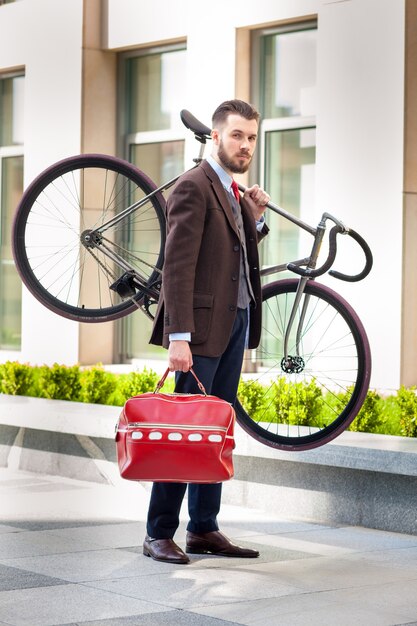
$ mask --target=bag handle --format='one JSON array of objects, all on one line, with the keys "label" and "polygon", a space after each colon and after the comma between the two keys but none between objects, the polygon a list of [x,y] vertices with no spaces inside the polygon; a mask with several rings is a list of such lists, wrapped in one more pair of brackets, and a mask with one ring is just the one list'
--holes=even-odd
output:
[{"label": "bag handle", "polygon": [[[170,371],[168,367],[167,369],[157,384],[154,393],[159,393],[159,392],[163,386],[168,375]],[[205,388],[197,376],[192,368],[190,368],[189,372],[193,375],[201,392],[205,395],[207,396],[208,395],[205,389]]]}]

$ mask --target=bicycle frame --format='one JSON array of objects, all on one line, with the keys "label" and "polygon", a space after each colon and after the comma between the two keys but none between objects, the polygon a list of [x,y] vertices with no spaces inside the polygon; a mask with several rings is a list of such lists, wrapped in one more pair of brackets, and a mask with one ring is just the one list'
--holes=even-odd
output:
[{"label": "bicycle frame", "polygon": [[[289,270],[300,276],[296,295],[285,333],[283,366],[291,372],[296,365],[288,353],[288,343],[299,305],[303,296],[307,282],[327,272],[333,264],[336,254],[336,234],[350,234],[361,246],[365,253],[366,263],[364,270],[357,276],[347,276],[338,272],[328,271],[331,275],[344,280],[360,280],[368,274],[372,266],[372,256],[369,248],[362,238],[329,213],[324,212],[317,227],[312,226],[272,202],[268,202],[266,207],[310,234],[314,238],[310,256],[292,262],[263,268],[260,273],[261,277]],[[84,234],[84,245],[92,255],[92,248],[100,246],[100,251],[120,267],[126,273],[111,287],[117,291],[117,283],[127,277],[130,286],[139,289],[143,293],[143,297],[137,300],[130,296],[133,303],[152,319],[149,309],[151,305],[157,302],[159,297],[160,281],[151,285],[119,255],[106,244],[106,239],[103,235],[108,229],[123,221],[144,205],[155,195],[162,194],[176,183],[181,173],[157,188],[140,200],[127,207],[120,213],[95,229]],[[203,159],[206,141],[211,131],[186,111],[182,119],[185,125],[192,130],[200,144],[199,156],[194,161],[193,169],[199,165]],[[328,220],[335,224],[329,236],[330,244],[330,253],[325,263],[318,270],[316,267]],[[300,345],[310,297],[305,295],[296,331],[296,357],[300,355]],[[246,188],[239,184],[239,189],[244,193]]]}]

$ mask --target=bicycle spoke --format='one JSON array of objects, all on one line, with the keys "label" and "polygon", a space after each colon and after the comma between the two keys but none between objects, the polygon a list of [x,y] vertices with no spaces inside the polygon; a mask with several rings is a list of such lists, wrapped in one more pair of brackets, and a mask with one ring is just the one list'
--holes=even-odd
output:
[{"label": "bicycle spoke", "polygon": [[244,374],[239,397],[242,403],[248,407],[247,413],[238,406],[238,414],[245,428],[264,443],[281,447],[314,447],[318,441],[327,437],[345,421],[352,419],[349,412],[357,411],[362,400],[365,386],[369,381],[364,378],[360,351],[363,340],[345,308],[347,304],[340,304],[337,296],[329,295],[324,287],[316,284],[307,286],[295,313],[288,338],[288,354],[284,355],[284,340],[296,297],[298,280],[285,280],[266,287],[263,308],[264,325],[259,349],[251,353],[251,365],[255,372]]},{"label": "bicycle spoke", "polygon": [[[21,261],[22,275],[32,293],[53,310],[72,319],[87,321],[103,321],[120,317],[133,310],[141,296],[140,290],[125,299],[109,288],[129,270],[138,276],[137,285],[147,286],[160,278],[165,237],[164,212],[160,195],[153,195],[148,201],[145,197],[155,189],[153,183],[133,167],[117,159],[100,155],[79,155],[65,160],[46,171],[28,189],[22,200],[16,225],[16,243]],[[145,200],[128,215],[126,209],[137,204],[139,197]],[[107,223],[105,238],[100,230],[101,226]]]}]

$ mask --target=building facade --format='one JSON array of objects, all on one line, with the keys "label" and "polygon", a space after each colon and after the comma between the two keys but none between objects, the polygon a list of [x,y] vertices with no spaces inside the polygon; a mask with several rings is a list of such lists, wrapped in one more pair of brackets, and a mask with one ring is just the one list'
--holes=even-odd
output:
[{"label": "building facade", "polygon": [[[163,351],[148,345],[150,322],[139,312],[121,320],[100,324],[78,324],[54,314],[38,303],[21,284],[13,264],[10,236],[13,213],[23,189],[46,167],[66,156],[90,152],[117,155],[134,163],[159,183],[191,166],[198,149],[193,136],[181,123],[178,112],[185,107],[209,126],[213,110],[221,101],[236,97],[253,102],[262,114],[257,161],[249,177],[267,187],[274,201],[314,226],[326,210],[363,235],[374,253],[374,269],[367,279],[355,285],[324,278],[353,305],[367,329],[373,356],[372,386],[385,391],[417,383],[417,281],[414,270],[417,259],[417,91],[416,84],[417,1],[409,0],[260,0],[256,3],[212,0],[208,5],[185,0],[18,0],[0,4],[0,182],[1,204],[0,258],[0,361],[11,359],[34,363],[147,363],[164,359]],[[265,265],[295,259],[307,244],[305,235],[273,214],[267,217],[271,230],[262,253]],[[338,256],[337,269],[353,274],[363,261],[354,244],[343,240]]]}]

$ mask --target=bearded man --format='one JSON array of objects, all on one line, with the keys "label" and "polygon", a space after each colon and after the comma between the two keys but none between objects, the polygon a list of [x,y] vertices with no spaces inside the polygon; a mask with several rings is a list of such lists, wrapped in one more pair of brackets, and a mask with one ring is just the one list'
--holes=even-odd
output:
[{"label": "bearded man", "polygon": [[[176,391],[182,393],[199,393],[195,380],[188,370],[192,367],[208,393],[219,397],[233,404],[236,398],[245,348],[255,348],[259,344],[261,325],[261,291],[257,243],[269,232],[262,216],[270,196],[257,185],[250,186],[241,197],[232,174],[247,172],[258,138],[259,115],[252,105],[240,100],[222,102],[213,114],[211,135],[213,141],[212,154],[197,167],[181,176],[167,202],[167,233],[161,295],[150,342],[168,348],[168,368],[176,373]],[[236,545],[219,530],[217,519],[221,502],[221,484],[188,484],[188,506],[190,519],[187,528],[185,553],[172,539],[179,525],[179,514],[187,485],[182,483],[153,483],[143,553],[157,560],[172,563],[189,563],[188,554],[214,554],[223,556],[252,558],[260,555],[257,551]]]}]

